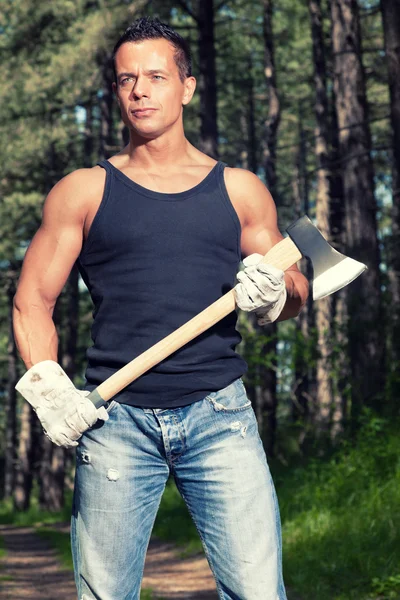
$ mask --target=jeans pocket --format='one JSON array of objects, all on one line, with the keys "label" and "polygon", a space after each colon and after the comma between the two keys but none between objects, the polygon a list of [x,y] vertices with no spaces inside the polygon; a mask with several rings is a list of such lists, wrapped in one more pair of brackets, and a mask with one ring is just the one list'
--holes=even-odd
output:
[{"label": "jeans pocket", "polygon": [[229,413],[241,412],[252,408],[252,404],[247,395],[242,379],[236,379],[233,383],[219,391],[210,393],[206,398],[215,411]]}]

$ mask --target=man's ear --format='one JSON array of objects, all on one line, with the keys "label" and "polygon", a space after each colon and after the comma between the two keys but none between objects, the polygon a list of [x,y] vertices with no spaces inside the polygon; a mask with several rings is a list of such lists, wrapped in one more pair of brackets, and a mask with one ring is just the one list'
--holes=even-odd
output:
[{"label": "man's ear", "polygon": [[196,80],[193,76],[189,76],[191,77],[186,78],[184,84],[185,87],[182,101],[182,105],[187,105],[191,100],[195,91],[196,87]]}]

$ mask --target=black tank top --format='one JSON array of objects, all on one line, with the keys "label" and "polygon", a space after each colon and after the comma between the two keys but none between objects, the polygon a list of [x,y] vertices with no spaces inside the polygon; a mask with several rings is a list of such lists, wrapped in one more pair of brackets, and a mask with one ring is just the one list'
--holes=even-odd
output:
[{"label": "black tank top", "polygon": [[[161,193],[149,190],[134,182],[108,161],[97,163],[107,171],[103,197],[78,260],[79,270],[90,292],[94,306],[92,332],[93,345],[87,352],[86,389],[92,389],[126,364],[204,309],[233,287],[240,259],[240,223],[228,196],[223,177],[224,163],[218,162],[204,180],[189,190],[177,193]],[[224,388],[246,371],[246,362],[234,351],[241,338],[235,328],[237,313],[233,312],[224,319],[136,380],[114,398],[119,402],[142,407],[165,408],[183,406],[204,398],[208,393]]]}]

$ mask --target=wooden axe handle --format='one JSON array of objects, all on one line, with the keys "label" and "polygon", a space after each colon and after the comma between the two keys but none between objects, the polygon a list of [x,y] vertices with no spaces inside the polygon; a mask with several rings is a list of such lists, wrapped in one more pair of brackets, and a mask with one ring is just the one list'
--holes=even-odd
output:
[{"label": "wooden axe handle", "polygon": [[[236,309],[234,290],[230,291],[183,325],[130,362],[98,386],[95,390],[106,402],[140,376],[212,326]],[[292,240],[288,237],[276,244],[263,258],[261,262],[265,262],[283,270],[285,270],[301,259],[302,255]]]}]

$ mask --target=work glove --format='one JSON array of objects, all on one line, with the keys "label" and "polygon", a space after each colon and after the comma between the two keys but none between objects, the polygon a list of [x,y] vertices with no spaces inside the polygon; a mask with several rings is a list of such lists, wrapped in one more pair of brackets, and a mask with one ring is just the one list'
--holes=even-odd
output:
[{"label": "work glove", "polygon": [[269,264],[260,262],[263,257],[261,254],[254,253],[250,255],[243,260],[244,270],[238,272],[237,279],[239,282],[234,288],[237,306],[241,309],[248,312],[255,312],[257,319],[257,323],[262,326],[275,321],[281,313],[286,302],[287,294],[283,271]]},{"label": "work glove", "polygon": [[97,408],[87,397],[91,392],[78,390],[60,366],[55,361],[43,361],[30,368],[17,384],[16,388],[31,405],[35,411],[48,438],[55,444],[66,448],[78,445],[77,441],[85,431],[94,425],[98,419],[108,420],[108,414],[104,406]]}]

